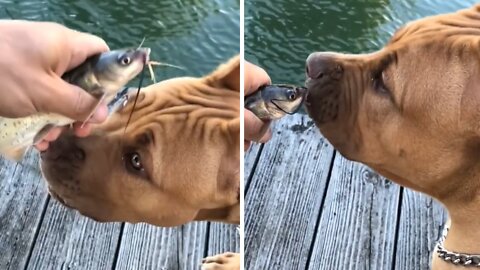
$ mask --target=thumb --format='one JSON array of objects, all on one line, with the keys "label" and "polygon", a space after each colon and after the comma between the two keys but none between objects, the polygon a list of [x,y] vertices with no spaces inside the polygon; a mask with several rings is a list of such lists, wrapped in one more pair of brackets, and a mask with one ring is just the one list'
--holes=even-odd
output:
[{"label": "thumb", "polygon": [[71,39],[69,39],[70,43],[70,49],[71,57],[66,70],[70,70],[75,67],[81,64],[89,57],[96,54],[102,53],[109,50],[109,48],[105,41],[99,37],[91,34],[75,31],[70,32]]},{"label": "thumb", "polygon": [[268,85],[271,84],[271,80],[269,76],[266,71],[262,68],[251,63],[247,61],[245,61],[244,70],[244,95],[246,96],[254,92],[259,88],[264,85]]},{"label": "thumb", "polygon": [[[59,77],[55,78],[54,88],[56,100],[51,101],[47,110],[50,112],[60,114],[77,121],[85,121],[89,117],[91,113],[97,106],[100,100],[94,97],[80,87],[67,83]],[[108,111],[103,103],[96,111],[90,120],[93,122],[103,122],[107,117]]]},{"label": "thumb", "polygon": [[269,125],[271,121],[263,121],[256,117],[250,110],[244,109],[244,139],[249,141],[264,142],[268,141],[271,137],[271,130],[269,129]]}]

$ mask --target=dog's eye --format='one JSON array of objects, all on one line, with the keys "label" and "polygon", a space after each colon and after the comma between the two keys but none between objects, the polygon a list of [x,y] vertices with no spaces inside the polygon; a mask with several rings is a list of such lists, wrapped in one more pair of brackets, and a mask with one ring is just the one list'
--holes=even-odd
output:
[{"label": "dog's eye", "polygon": [[287,93],[288,100],[293,101],[295,100],[297,96],[295,91],[291,90],[290,89]]},{"label": "dog's eye", "polygon": [[378,72],[378,73],[374,75],[372,79],[373,83],[373,87],[376,92],[383,94],[389,94],[390,92],[388,88],[385,84],[385,80],[384,76],[385,76],[384,72]]},{"label": "dog's eye", "polygon": [[139,170],[143,169],[143,168],[140,157],[139,155],[135,153],[131,156],[130,161],[132,165],[133,168],[137,170]]},{"label": "dog's eye", "polygon": [[141,157],[138,153],[134,152],[133,153],[129,153],[125,154],[124,159],[126,166],[129,169],[140,172],[144,171],[144,168],[142,164]]}]

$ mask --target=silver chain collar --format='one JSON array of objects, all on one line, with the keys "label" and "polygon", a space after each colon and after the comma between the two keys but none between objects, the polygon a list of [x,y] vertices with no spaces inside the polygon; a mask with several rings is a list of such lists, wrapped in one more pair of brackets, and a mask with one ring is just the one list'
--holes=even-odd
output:
[{"label": "silver chain collar", "polygon": [[480,255],[475,255],[458,253],[446,250],[443,244],[446,238],[450,227],[446,224],[440,239],[437,244],[437,253],[439,258],[446,262],[456,265],[460,266],[476,268],[480,268]]}]

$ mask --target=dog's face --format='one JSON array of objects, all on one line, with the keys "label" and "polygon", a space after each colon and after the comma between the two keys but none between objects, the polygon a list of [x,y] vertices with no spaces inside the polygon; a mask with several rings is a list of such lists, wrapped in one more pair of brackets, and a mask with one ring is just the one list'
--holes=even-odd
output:
[{"label": "dog's face", "polygon": [[235,223],[237,214],[229,212],[239,203],[240,130],[239,107],[239,59],[235,58],[205,78],[178,78],[165,81],[142,89],[130,122],[125,131],[126,124],[133,107],[133,96],[124,108],[115,113],[103,124],[94,127],[92,134],[85,138],[78,138],[66,132],[42,154],[41,167],[52,195],[64,204],[96,220],[103,221],[145,222],[161,226],[173,226],[200,219],[212,219]]},{"label": "dog's face", "polygon": [[381,51],[364,55],[347,55],[331,53],[312,53],[307,60],[307,82],[308,92],[306,102],[307,111],[326,138],[347,158],[365,163],[387,177],[406,186],[440,197],[462,185],[448,181],[453,177],[471,174],[479,159],[480,147],[479,133],[480,105],[480,6],[456,13],[427,18],[413,22],[400,29]]}]

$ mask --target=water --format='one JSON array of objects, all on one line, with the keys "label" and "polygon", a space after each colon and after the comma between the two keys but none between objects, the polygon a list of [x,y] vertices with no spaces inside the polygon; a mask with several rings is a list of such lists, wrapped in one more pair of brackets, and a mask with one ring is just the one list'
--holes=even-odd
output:
[{"label": "water", "polygon": [[313,51],[332,51],[352,53],[362,53],[374,51],[383,46],[398,27],[409,21],[430,15],[455,11],[459,9],[469,7],[477,1],[469,0],[370,0],[245,0],[245,59],[257,64],[265,68],[275,83],[282,83],[304,84],[304,65],[306,57]]},{"label": "water", "polygon": [[40,20],[57,22],[78,30],[93,33],[105,39],[111,49],[115,49],[133,46],[138,46],[145,36],[144,46],[152,48],[151,59],[184,67],[185,71],[164,67],[155,67],[155,73],[157,80],[180,76],[200,76],[210,72],[219,64],[239,53],[240,47],[239,27],[240,23],[240,5],[239,0],[146,0],[137,1],[131,0],[95,1],[87,0],[0,0],[0,17],[5,18],[12,16],[16,19]]}]

